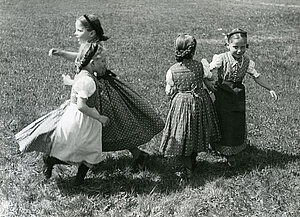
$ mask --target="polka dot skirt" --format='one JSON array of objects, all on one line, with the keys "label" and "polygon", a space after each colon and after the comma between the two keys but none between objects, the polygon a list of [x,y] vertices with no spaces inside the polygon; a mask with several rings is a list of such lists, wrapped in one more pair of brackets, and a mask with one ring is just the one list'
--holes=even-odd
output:
[{"label": "polka dot skirt", "polygon": [[101,95],[101,106],[102,114],[108,116],[110,120],[109,124],[103,128],[103,151],[114,151],[134,148],[148,142],[164,128],[164,122],[145,99],[140,96],[126,84],[116,78],[111,76],[107,76],[106,79],[100,79]]}]

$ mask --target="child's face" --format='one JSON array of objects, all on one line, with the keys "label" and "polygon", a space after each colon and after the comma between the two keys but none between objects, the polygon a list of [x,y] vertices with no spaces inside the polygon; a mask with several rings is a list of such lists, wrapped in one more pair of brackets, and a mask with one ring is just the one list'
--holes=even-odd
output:
[{"label": "child's face", "polygon": [[231,39],[228,45],[227,46],[229,50],[233,57],[237,58],[241,58],[244,54],[246,52],[247,44],[247,39],[245,38],[239,38],[237,39]]},{"label": "child's face", "polygon": [[91,31],[88,31],[82,24],[78,19],[75,23],[75,32],[74,34],[80,44],[87,42],[91,37]]}]

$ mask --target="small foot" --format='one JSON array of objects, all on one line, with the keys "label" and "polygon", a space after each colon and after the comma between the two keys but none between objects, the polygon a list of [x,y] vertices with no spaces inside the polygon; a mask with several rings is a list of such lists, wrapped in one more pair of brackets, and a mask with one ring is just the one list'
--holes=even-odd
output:
[{"label": "small foot", "polygon": [[43,173],[46,179],[48,179],[52,176],[53,164],[49,164],[51,163],[47,162],[48,161],[47,159],[49,158],[44,158],[43,161],[44,159]]},{"label": "small foot", "polygon": [[136,170],[145,170],[146,168],[147,162],[149,161],[150,157],[151,156],[147,153],[143,151],[141,151],[138,157],[134,160],[133,164],[133,168]]},{"label": "small foot", "polygon": [[226,156],[228,166],[232,168],[235,168],[237,165],[235,156],[228,156],[227,158]]}]

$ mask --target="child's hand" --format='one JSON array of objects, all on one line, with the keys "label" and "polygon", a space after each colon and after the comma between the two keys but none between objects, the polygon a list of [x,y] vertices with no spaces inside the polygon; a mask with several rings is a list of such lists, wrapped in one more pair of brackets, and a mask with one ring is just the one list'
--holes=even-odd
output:
[{"label": "child's hand", "polygon": [[101,115],[100,120],[98,120],[102,123],[103,127],[107,126],[109,122],[109,118],[106,116]]},{"label": "child's hand", "polygon": [[55,56],[59,56],[60,54],[60,50],[55,48],[53,48],[49,50],[49,54],[48,54],[50,57],[54,55]]},{"label": "child's hand", "polygon": [[71,79],[72,78],[68,75],[63,74],[62,76],[63,78],[63,83],[66,85],[73,85],[74,81],[75,80]]},{"label": "child's hand", "polygon": [[277,102],[278,98],[274,90],[271,90],[269,91],[272,97],[272,99],[273,97],[275,102],[276,100]]}]

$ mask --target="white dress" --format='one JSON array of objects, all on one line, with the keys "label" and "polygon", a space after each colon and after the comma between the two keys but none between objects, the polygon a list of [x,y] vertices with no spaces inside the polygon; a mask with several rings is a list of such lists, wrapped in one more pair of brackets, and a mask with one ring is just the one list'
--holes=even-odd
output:
[{"label": "white dress", "polygon": [[89,76],[87,71],[82,71],[75,78],[71,93],[71,101],[65,112],[59,121],[53,134],[52,140],[53,142],[50,155],[68,163],[84,163],[88,166],[99,163],[102,158],[102,124],[95,119],[84,114],[78,110],[76,103],[78,97],[89,99],[96,91],[96,85],[92,77]]}]

